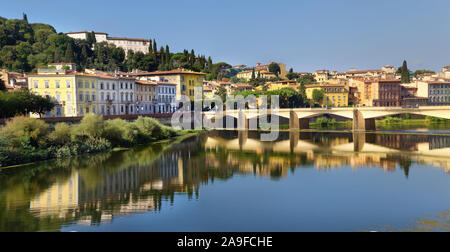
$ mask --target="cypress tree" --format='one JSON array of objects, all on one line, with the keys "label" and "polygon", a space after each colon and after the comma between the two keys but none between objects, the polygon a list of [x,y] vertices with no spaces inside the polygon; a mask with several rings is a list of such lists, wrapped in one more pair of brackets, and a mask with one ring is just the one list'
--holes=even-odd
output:
[{"label": "cypress tree", "polygon": [[251,78],[251,80],[255,80],[255,70],[253,67]]},{"label": "cypress tree", "polygon": [[165,56],[164,47],[161,46],[160,51],[160,67],[161,69],[165,69]]},{"label": "cypress tree", "polygon": [[149,43],[149,49],[148,50],[149,54],[152,54],[153,53],[152,40],[150,40]]},{"label": "cypress tree", "polygon": [[190,59],[190,66],[192,67],[194,65],[195,61],[195,53],[193,49],[191,50]]},{"label": "cypress tree", "polygon": [[408,69],[406,59],[405,61],[404,59],[403,64],[401,68],[401,79],[402,83],[410,83],[410,73]]},{"label": "cypress tree", "polygon": [[167,66],[167,70],[170,70],[171,69],[170,52],[169,47],[170,46],[166,45],[165,56],[165,62]]},{"label": "cypress tree", "polygon": [[27,14],[25,13],[23,13],[23,19],[27,24],[28,22]]},{"label": "cypress tree", "polygon": [[208,64],[207,62],[208,66],[208,72],[211,73],[213,68],[213,63],[211,57],[208,57]]},{"label": "cypress tree", "polygon": [[153,45],[154,55],[157,55],[157,47],[156,40],[153,40]]},{"label": "cypress tree", "polygon": [[86,66],[88,57],[88,55],[87,51],[86,46],[83,45],[82,47],[81,54],[81,61],[84,66]]},{"label": "cypress tree", "polygon": [[94,32],[93,31],[91,32],[87,35],[87,41],[92,47],[96,42],[96,37]]},{"label": "cypress tree", "polygon": [[60,49],[58,48],[56,48],[54,54],[54,56],[53,61],[56,62],[56,63],[61,62],[61,56]]},{"label": "cypress tree", "polygon": [[73,49],[71,41],[69,44],[68,42],[68,45],[66,49],[65,57],[64,59],[66,63],[73,63],[74,57]]}]

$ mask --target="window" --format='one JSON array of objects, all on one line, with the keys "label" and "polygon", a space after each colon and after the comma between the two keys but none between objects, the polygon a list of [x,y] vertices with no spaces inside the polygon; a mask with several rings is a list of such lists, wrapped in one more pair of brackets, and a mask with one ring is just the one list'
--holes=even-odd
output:
[{"label": "window", "polygon": [[49,82],[47,79],[45,82],[45,88],[49,88]]},{"label": "window", "polygon": [[55,81],[55,86],[56,88],[60,88],[60,81],[58,80]]},{"label": "window", "polygon": [[104,84],[102,82],[100,85],[100,89],[103,90],[104,88]]},{"label": "window", "polygon": [[67,94],[67,102],[71,102],[71,95],[68,91]]},{"label": "window", "polygon": [[38,81],[34,81],[34,88],[36,88],[37,90],[38,86]]},{"label": "window", "polygon": [[109,90],[110,88],[110,84],[108,82],[106,85],[106,89]]},{"label": "window", "polygon": [[95,101],[96,99],[96,97],[94,93],[92,96],[92,101]]},{"label": "window", "polygon": [[83,101],[83,92],[80,92],[79,95],[79,100],[82,101]]},{"label": "window", "polygon": [[58,92],[56,92],[56,98],[57,102],[60,102],[60,93]]},{"label": "window", "polygon": [[92,89],[95,89],[95,83],[96,82],[92,81]]},{"label": "window", "polygon": [[115,90],[115,84],[113,82],[112,86],[112,90]]},{"label": "window", "polygon": [[66,80],[66,88],[70,88],[71,87],[71,83],[70,80]]},{"label": "window", "polygon": [[101,93],[101,101],[104,101],[104,93]]}]

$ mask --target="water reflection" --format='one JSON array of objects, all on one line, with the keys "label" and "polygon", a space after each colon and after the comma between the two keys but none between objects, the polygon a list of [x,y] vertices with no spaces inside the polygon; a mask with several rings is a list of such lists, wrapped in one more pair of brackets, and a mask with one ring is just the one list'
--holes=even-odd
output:
[{"label": "water reflection", "polygon": [[260,132],[215,131],[186,139],[180,142],[161,144],[124,151],[81,157],[60,161],[44,162],[28,166],[0,171],[0,231],[27,231],[58,230],[65,225],[71,224],[88,225],[99,225],[110,222],[118,215],[162,211],[163,202],[174,204],[175,195],[183,195],[190,199],[199,199],[199,188],[217,180],[227,180],[236,175],[251,175],[279,180],[289,176],[289,171],[305,168],[314,168],[321,171],[349,166],[356,170],[361,167],[373,167],[392,172],[401,169],[407,179],[410,175],[411,164],[424,164],[442,168],[446,173],[450,173],[450,136],[432,135],[344,133],[282,132],[277,142],[260,142]]}]

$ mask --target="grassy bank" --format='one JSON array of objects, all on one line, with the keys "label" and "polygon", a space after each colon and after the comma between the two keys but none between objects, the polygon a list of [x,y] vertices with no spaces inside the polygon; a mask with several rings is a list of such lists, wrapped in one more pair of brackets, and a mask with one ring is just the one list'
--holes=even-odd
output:
[{"label": "grassy bank", "polygon": [[376,127],[382,129],[405,129],[417,127],[424,127],[432,129],[450,129],[450,120],[440,118],[432,117],[427,117],[424,119],[412,119],[408,118],[386,117],[385,119],[376,121]]},{"label": "grassy bank", "polygon": [[85,116],[79,124],[73,125],[69,125],[65,123],[59,123],[52,127],[43,121],[36,119],[24,117],[16,117],[7,122],[6,125],[0,128],[0,167],[27,163],[56,158],[62,158],[84,154],[108,151],[114,148],[123,148],[160,141],[188,133],[187,131],[177,131],[172,128],[163,125],[153,118],[145,118],[141,117],[132,123],[121,119],[109,120],[103,120],[102,116],[98,116],[90,114]]},{"label": "grassy bank", "polygon": [[352,121],[337,121],[334,119],[330,119],[323,117],[322,118],[318,118],[315,122],[310,123],[310,128],[313,129],[347,129],[352,127]]}]

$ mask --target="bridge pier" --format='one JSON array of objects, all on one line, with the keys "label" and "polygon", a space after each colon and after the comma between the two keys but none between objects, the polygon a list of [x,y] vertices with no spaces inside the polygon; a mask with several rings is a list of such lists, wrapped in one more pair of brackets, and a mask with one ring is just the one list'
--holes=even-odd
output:
[{"label": "bridge pier", "polygon": [[241,152],[243,149],[243,147],[246,143],[248,139],[248,131],[239,131],[238,133],[239,147]]},{"label": "bridge pier", "polygon": [[238,119],[238,130],[248,130],[248,121],[246,115],[244,111],[240,110],[239,112]]},{"label": "bridge pier", "polygon": [[354,150],[356,152],[361,152],[364,147],[364,145],[366,141],[366,133],[364,132],[353,132],[353,136]]},{"label": "bridge pier", "polygon": [[375,120],[376,119],[372,118],[365,119],[363,115],[358,109],[354,109],[353,112],[353,131],[371,131],[376,130]]},{"label": "bridge pier", "polygon": [[300,128],[299,122],[299,118],[296,112],[292,111],[290,111],[290,113],[289,126],[290,130],[299,130]]},{"label": "bridge pier", "polygon": [[289,132],[290,148],[290,152],[293,153],[295,148],[296,148],[299,142],[300,134],[300,132],[298,131],[291,131]]}]

